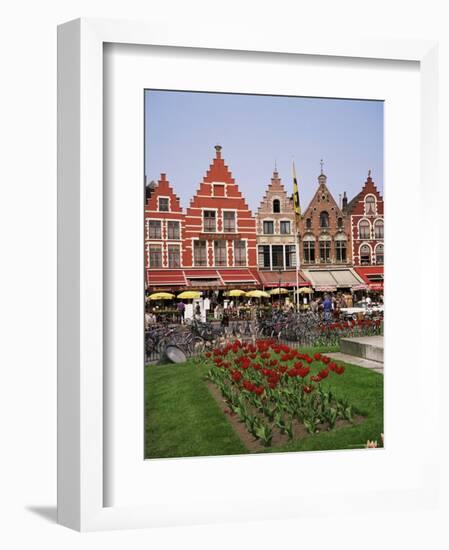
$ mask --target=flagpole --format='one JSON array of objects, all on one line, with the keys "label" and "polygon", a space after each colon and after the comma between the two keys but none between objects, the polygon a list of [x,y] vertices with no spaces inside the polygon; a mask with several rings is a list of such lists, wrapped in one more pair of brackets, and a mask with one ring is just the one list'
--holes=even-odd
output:
[{"label": "flagpole", "polygon": [[294,193],[294,200],[295,222],[296,236],[295,240],[296,252],[296,308],[299,313],[300,300],[299,287],[300,256],[299,233],[299,226],[298,222],[300,214],[299,192],[297,182],[295,164],[293,160],[293,171]]}]

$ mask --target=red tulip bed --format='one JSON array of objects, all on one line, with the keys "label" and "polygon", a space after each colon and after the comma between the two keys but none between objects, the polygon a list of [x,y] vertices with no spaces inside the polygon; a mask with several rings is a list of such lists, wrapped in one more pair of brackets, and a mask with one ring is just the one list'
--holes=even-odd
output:
[{"label": "red tulip bed", "polygon": [[254,343],[243,343],[237,340],[220,349],[216,349],[206,354],[206,360],[210,365],[207,377],[218,389],[228,408],[227,413],[241,422],[252,437],[265,447],[271,446],[274,441],[289,441],[302,435],[313,434],[319,431],[330,430],[341,424],[350,425],[354,420],[353,406],[344,399],[338,398],[331,389],[332,377],[343,375],[345,368],[316,352],[313,357],[272,340],[261,340]]},{"label": "red tulip bed", "polygon": [[318,326],[316,336],[313,340],[313,345],[337,345],[341,338],[348,337],[367,336],[378,335],[382,334],[382,322],[379,318],[374,320],[368,319],[361,319],[357,320],[351,320],[322,324]]}]

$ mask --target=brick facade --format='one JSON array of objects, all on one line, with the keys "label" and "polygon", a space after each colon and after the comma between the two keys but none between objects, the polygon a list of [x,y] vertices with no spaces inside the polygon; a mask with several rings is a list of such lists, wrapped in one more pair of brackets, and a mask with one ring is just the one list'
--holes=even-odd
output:
[{"label": "brick facade", "polygon": [[373,265],[383,265],[383,261],[384,253],[383,248],[384,244],[384,202],[373,181],[369,171],[367,179],[360,193],[355,196],[350,202],[347,207],[347,215],[350,221],[352,253],[354,266]]},{"label": "brick facade", "polygon": [[258,255],[258,266],[260,270],[296,270],[297,241],[297,230],[292,196],[288,196],[277,171],[275,171],[270,182],[256,214]]},{"label": "brick facade", "polygon": [[302,268],[315,267],[346,266],[351,264],[350,227],[350,221],[348,217],[340,208],[327,187],[327,177],[322,172],[318,177],[318,188],[310,203],[301,217],[299,228],[301,245],[300,255]]},{"label": "brick facade", "polygon": [[243,267],[256,268],[256,231],[255,220],[232,175],[221,156],[221,146],[215,146],[216,154],[196,194],[191,200],[185,216],[183,258],[184,265],[194,268],[238,268]]},{"label": "brick facade", "polygon": [[165,174],[161,174],[160,179],[147,195],[145,207],[145,224],[144,228],[145,254],[145,265],[147,272],[147,283],[151,271],[157,271],[163,269],[180,269],[182,265],[182,237],[184,229],[184,214],[178,198],[169,184]]}]

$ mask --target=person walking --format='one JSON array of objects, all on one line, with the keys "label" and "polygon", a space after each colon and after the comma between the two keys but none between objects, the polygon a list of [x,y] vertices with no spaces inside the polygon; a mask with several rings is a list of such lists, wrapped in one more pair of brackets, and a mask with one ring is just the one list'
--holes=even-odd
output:
[{"label": "person walking", "polygon": [[185,305],[183,301],[181,301],[180,303],[179,301],[177,308],[180,319],[181,324],[184,324],[185,316]]},{"label": "person walking", "polygon": [[331,298],[326,294],[324,298],[323,305],[322,303],[324,314],[324,321],[328,323],[330,322],[332,318],[333,302]]}]

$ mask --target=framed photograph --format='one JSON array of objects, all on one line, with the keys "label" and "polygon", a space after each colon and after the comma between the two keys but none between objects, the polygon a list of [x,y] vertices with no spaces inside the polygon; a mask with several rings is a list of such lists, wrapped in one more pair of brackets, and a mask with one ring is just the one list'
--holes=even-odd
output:
[{"label": "framed photograph", "polygon": [[[58,29],[58,221],[58,517],[61,524],[80,530],[92,530],[329,515],[329,502],[338,502],[348,515],[357,511],[362,498],[367,511],[420,510],[438,499],[438,438],[436,384],[429,387],[427,380],[438,380],[438,349],[425,345],[438,331],[434,324],[416,321],[432,317],[432,304],[426,298],[426,264],[438,265],[437,247],[429,247],[425,238],[404,239],[404,217],[418,214],[428,231],[437,234],[432,204],[438,192],[436,172],[437,129],[436,82],[439,64],[433,42],[294,40],[276,33],[263,43],[230,39],[195,42],[184,29],[162,29],[152,24],[97,20],[76,20]],[[410,258],[428,257],[408,270]]]}]

